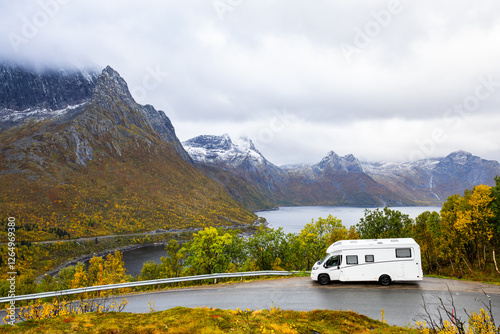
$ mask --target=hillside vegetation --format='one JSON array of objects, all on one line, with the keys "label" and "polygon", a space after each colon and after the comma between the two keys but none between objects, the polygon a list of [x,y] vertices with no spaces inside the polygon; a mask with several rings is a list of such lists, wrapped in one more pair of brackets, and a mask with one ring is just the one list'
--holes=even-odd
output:
[{"label": "hillside vegetation", "polygon": [[4,333],[82,333],[177,333],[182,334],[193,333],[308,333],[380,333],[418,333],[418,331],[389,325],[383,323],[352,312],[321,310],[307,312],[283,311],[278,309],[264,310],[228,310],[201,308],[192,309],[180,307],[169,310],[147,314],[107,313],[93,313],[81,315],[69,315],[45,320],[29,321],[13,326],[1,326]]},{"label": "hillside vegetation", "polygon": [[[138,149],[124,150],[123,154],[129,156],[123,162],[113,157],[105,157],[74,168],[60,167],[51,172],[51,176],[43,176],[34,181],[19,175],[0,175],[0,181],[4,190],[0,195],[0,208],[2,225],[6,224],[8,217],[16,217],[16,236],[18,240],[29,241],[51,240],[148,231],[160,228],[165,229],[222,225],[248,224],[257,219],[255,215],[236,202],[218,185],[184,162],[167,147],[160,146],[154,156],[149,155]],[[6,229],[0,231],[0,242],[6,242]]]}]

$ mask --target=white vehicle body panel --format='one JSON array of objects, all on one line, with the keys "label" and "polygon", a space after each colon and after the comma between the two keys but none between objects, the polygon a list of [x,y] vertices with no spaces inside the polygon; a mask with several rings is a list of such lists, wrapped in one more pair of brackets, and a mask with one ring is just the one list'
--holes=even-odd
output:
[{"label": "white vehicle body panel", "polygon": [[316,281],[324,274],[328,275],[329,280],[350,281],[379,281],[382,276],[386,275],[390,278],[389,282],[394,281],[417,281],[423,279],[423,275],[421,263],[421,254],[419,245],[411,238],[401,238],[397,239],[375,239],[347,240],[339,241],[331,245],[327,250],[328,255],[323,261],[319,261],[313,267],[311,273],[311,278]]}]

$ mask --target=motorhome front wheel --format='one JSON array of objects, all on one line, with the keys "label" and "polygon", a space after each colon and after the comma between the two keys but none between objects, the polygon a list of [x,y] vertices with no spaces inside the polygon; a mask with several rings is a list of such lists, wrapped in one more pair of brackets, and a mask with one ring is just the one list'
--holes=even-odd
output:
[{"label": "motorhome front wheel", "polygon": [[318,277],[318,282],[323,285],[325,285],[329,283],[330,281],[330,279],[329,275],[325,274],[323,274]]}]

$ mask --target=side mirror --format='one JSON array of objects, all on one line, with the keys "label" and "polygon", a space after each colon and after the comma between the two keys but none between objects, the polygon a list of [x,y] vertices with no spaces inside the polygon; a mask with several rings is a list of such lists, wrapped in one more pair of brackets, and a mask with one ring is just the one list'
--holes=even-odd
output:
[{"label": "side mirror", "polygon": [[339,266],[338,264],[337,269],[340,269],[340,265]]}]

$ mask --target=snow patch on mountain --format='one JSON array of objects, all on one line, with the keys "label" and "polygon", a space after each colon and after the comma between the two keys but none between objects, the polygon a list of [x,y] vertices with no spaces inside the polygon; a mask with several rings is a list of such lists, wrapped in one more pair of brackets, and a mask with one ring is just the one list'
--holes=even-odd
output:
[{"label": "snow patch on mountain", "polygon": [[406,162],[362,162],[360,163],[364,172],[369,175],[379,174],[386,175],[397,175],[403,173],[408,173],[415,170],[431,170],[439,163],[440,159],[423,159],[418,161]]},{"label": "snow patch on mountain", "polygon": [[22,122],[28,119],[38,121],[50,118],[57,118],[61,117],[74,110],[83,106],[89,102],[82,103],[66,107],[67,108],[57,110],[53,110],[45,108],[43,109],[33,108],[29,108],[25,110],[19,111],[7,109],[0,110],[0,122],[10,122],[17,123]]},{"label": "snow patch on mountain", "polygon": [[242,137],[233,141],[227,134],[221,136],[207,135],[202,135],[183,142],[184,147],[193,160],[200,163],[221,165],[225,165],[229,167],[236,168],[245,163],[250,163],[256,166],[266,164],[266,160],[262,155],[255,147],[252,141],[248,138]]}]

